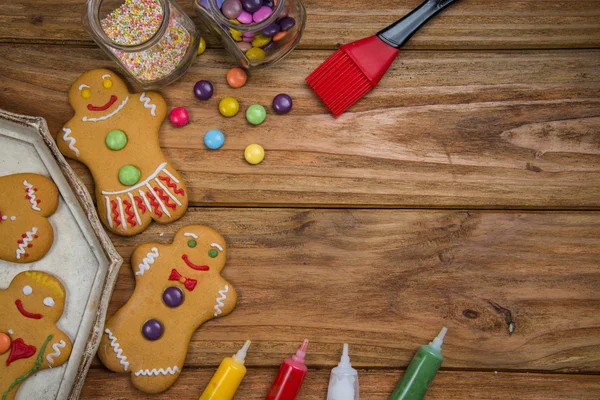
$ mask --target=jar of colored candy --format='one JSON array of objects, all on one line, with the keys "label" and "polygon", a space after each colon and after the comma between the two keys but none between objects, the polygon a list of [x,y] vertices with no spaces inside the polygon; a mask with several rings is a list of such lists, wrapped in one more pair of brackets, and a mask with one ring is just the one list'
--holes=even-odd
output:
[{"label": "jar of colored candy", "polygon": [[306,21],[306,12],[301,0],[194,0],[196,10],[203,24],[218,36],[226,50],[233,55],[243,68],[249,68],[270,65],[285,57],[299,43]]},{"label": "jar of colored candy", "polygon": [[195,25],[174,0],[87,0],[87,11],[83,18],[84,26],[97,44],[111,56],[136,82],[142,89],[154,89],[170,84],[181,76],[194,61],[200,40],[200,34]]}]

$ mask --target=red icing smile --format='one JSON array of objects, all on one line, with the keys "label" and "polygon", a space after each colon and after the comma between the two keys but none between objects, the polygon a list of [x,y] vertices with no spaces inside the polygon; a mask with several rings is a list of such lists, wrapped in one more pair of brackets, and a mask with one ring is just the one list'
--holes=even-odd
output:
[{"label": "red icing smile", "polygon": [[203,271],[207,271],[209,270],[209,266],[205,265],[201,266],[196,265],[190,261],[187,255],[185,254],[183,254],[181,258],[182,258],[189,267],[195,270]]},{"label": "red icing smile", "polygon": [[113,95],[112,94],[110,99],[105,105],[101,106],[95,106],[91,104],[87,105],[88,110],[93,111],[102,111],[106,110],[112,106],[117,100],[117,96]]},{"label": "red icing smile", "polygon": [[37,319],[41,319],[43,316],[40,314],[31,313],[25,310],[22,303],[20,299],[17,299],[15,302],[16,306],[22,315],[28,318]]}]

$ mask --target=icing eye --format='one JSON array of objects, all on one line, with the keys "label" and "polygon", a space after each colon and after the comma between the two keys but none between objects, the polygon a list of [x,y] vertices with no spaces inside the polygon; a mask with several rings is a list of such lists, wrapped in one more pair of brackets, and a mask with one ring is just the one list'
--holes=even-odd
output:
[{"label": "icing eye", "polygon": [[82,90],[81,95],[84,99],[88,99],[90,98],[92,94],[90,89],[86,88]]},{"label": "icing eye", "polygon": [[187,244],[188,244],[188,247],[192,248],[196,247],[197,243],[196,240],[192,240],[194,239],[190,240],[189,240]]},{"label": "icing eye", "polygon": [[107,78],[103,80],[103,87],[106,89],[110,89],[113,85],[113,81]]},{"label": "icing eye", "polygon": [[218,256],[218,251],[214,249],[212,249],[208,251],[208,253],[209,257],[214,258]]},{"label": "icing eye", "polygon": [[55,304],[54,300],[50,297],[46,297],[43,301],[43,304],[49,307],[53,307]]},{"label": "icing eye", "polygon": [[32,290],[31,286],[27,285],[23,287],[22,291],[24,295],[28,296],[32,294]]}]

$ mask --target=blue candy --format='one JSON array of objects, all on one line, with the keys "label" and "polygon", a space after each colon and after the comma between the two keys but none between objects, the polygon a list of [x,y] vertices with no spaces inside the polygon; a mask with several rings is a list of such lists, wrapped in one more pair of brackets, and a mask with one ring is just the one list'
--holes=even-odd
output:
[{"label": "blue candy", "polygon": [[206,146],[210,149],[214,150],[218,149],[223,146],[224,142],[224,134],[219,130],[214,129],[207,132],[204,137],[204,142]]}]

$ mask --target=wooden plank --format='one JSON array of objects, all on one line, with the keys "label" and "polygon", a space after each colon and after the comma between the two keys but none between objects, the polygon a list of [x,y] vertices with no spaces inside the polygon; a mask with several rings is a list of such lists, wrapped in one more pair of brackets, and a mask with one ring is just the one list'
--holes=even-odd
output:
[{"label": "wooden plank", "polygon": [[[553,374],[473,372],[463,372],[439,371],[427,395],[424,400],[456,400],[460,399],[495,400],[514,398],[521,400],[596,400],[600,387],[600,379],[596,376]],[[92,369],[89,373],[81,397],[85,399],[143,399],[147,396],[131,387],[128,375],[115,374],[102,369]],[[360,397],[369,400],[386,400],[401,376],[403,371],[395,370],[359,370]],[[197,400],[215,370],[211,369],[186,369],[172,388],[166,392],[151,398],[169,400],[176,398],[183,400]],[[275,369],[254,368],[249,370],[236,395],[236,399],[253,400],[263,400],[276,373]],[[329,370],[309,370],[301,391],[297,400],[321,400],[326,398]]]},{"label": "wooden plank", "polygon": [[[378,88],[338,120],[332,118],[302,80],[330,53],[326,51],[299,51],[267,73],[254,73],[243,89],[230,89],[224,82],[224,72],[231,63],[223,51],[209,50],[181,80],[161,91],[170,106],[186,105],[191,113],[192,124],[180,129],[164,124],[160,144],[188,184],[192,205],[268,205],[368,207],[402,207],[600,209],[600,72],[600,51],[405,52]],[[0,106],[11,111],[45,116],[53,133],[73,115],[65,95],[71,83],[81,72],[98,67],[116,67],[100,50],[84,48],[0,45]],[[245,120],[243,110],[252,103],[269,104],[276,93],[287,92],[295,99],[294,112],[285,116],[270,115],[262,126],[252,128]],[[209,102],[199,102],[191,94],[194,81],[206,78],[216,83],[216,95]],[[227,94],[239,98],[242,110],[235,118],[225,119],[217,111],[218,101]],[[261,143],[268,152],[264,163],[252,167],[243,160],[243,150],[249,143]],[[216,127],[226,133],[226,144],[220,151],[208,151],[202,142],[205,131]],[[74,167],[89,185],[91,181],[83,165],[73,162]]]},{"label": "wooden plank", "polygon": [[121,270],[108,312],[109,317],[128,300],[134,286],[129,256],[137,245],[149,242],[170,243],[176,231],[188,224],[203,224],[212,226],[224,235],[228,244],[228,261],[223,275],[236,289],[239,298],[236,310],[225,318],[209,321],[194,334],[185,364],[197,367],[217,366],[223,357],[233,354],[246,338],[254,341],[252,353],[246,364],[251,367],[275,367],[307,337],[311,340],[309,364],[313,367],[332,367],[338,361],[341,343],[350,343],[353,363],[357,368],[401,368],[407,365],[418,345],[428,343],[444,325],[450,329],[444,345],[445,367],[502,370],[600,371],[600,274],[600,213],[531,213],[411,211],[374,210],[204,209],[193,208],[178,222],[167,226],[153,225],[141,235],[130,238],[112,236],[113,242],[126,261]]},{"label": "wooden plank", "polygon": [[[433,49],[482,49],[549,48],[588,48],[600,46],[600,9],[598,0],[547,0],[543,1],[509,0],[492,2],[488,0],[462,0],[434,20],[409,42],[406,48]],[[308,13],[307,27],[300,48],[323,48],[332,49],[340,43],[345,43],[372,35],[390,23],[405,15],[419,4],[422,0],[351,0],[323,2],[319,0],[304,0]],[[61,43],[92,44],[91,38],[83,31],[81,17],[86,7],[81,0],[13,0],[5,2],[0,10],[0,42],[27,43]],[[192,6],[193,2],[189,0],[178,2],[198,24],[199,20]],[[217,42],[208,34],[209,43],[214,46]]]}]

